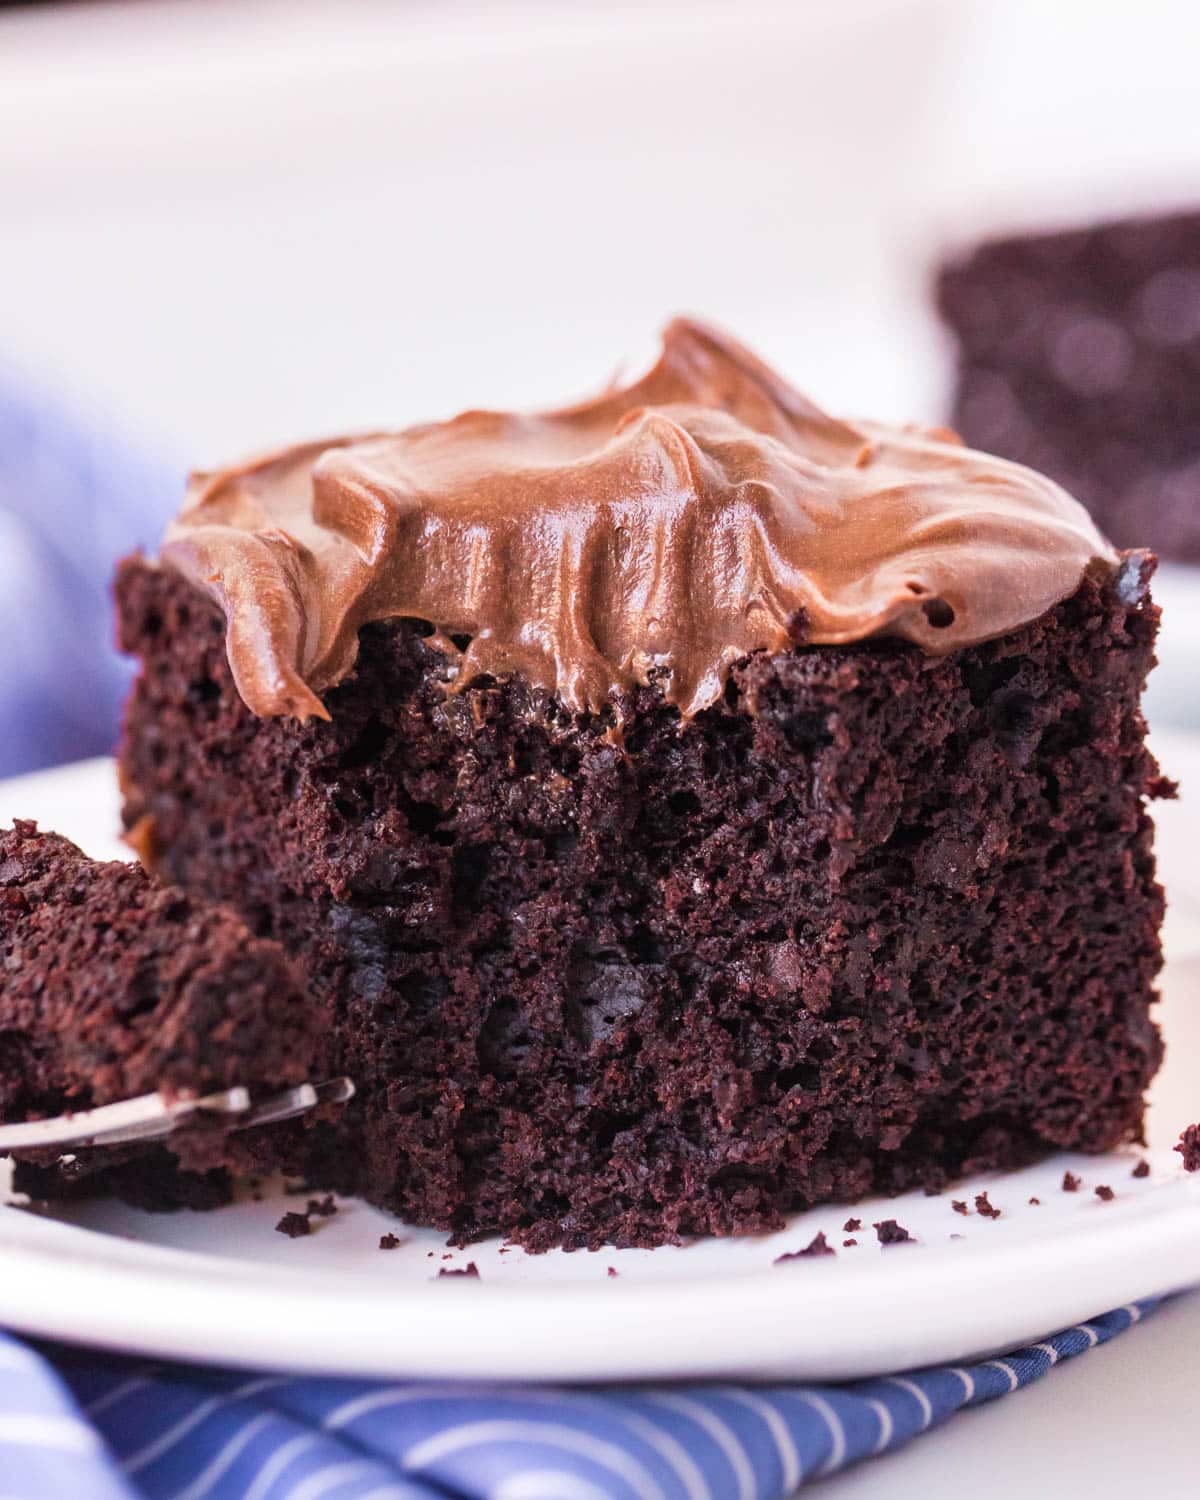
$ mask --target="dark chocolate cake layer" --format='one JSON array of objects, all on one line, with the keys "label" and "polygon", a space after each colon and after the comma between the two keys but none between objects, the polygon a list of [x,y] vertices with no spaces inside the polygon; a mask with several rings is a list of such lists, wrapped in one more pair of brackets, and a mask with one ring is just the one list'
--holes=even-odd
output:
[{"label": "dark chocolate cake layer", "polygon": [[[155,1091],[198,1096],[240,1084],[252,1090],[275,1091],[309,1079],[327,1051],[328,1018],[323,1003],[309,994],[300,971],[277,944],[253,934],[234,912],[182,891],[157,885],[138,865],[94,862],[67,840],[23,821],[0,833],[0,1119],[15,1120],[90,1108]],[[85,1166],[121,1162],[117,1178],[134,1184],[155,1170],[175,1195],[195,1200],[200,1184],[172,1180],[170,1152],[124,1151],[139,1159],[125,1166],[121,1155],[95,1153]],[[193,1163],[248,1165],[248,1136],[229,1138],[204,1135],[184,1153]]]},{"label": "dark chocolate cake layer", "polygon": [[1012,1167],[1052,1147],[1100,1151],[1141,1133],[1143,1091],[1161,1056],[1151,1015],[1162,909],[1144,800],[1167,791],[1147,750],[1138,702],[1157,628],[1144,557],[1131,554],[1117,571],[1088,572],[1070,598],[1010,634],[935,658],[899,640],[754,652],[733,666],[720,701],[685,720],[652,680],[614,698],[612,712],[578,715],[519,675],[445,691],[454,663],[428,625],[403,618],[364,625],[353,671],[324,694],[330,721],[255,717],[234,687],[221,611],[174,571],[131,559],[117,582],[123,645],[143,663],[127,714],[122,759],[127,822],[149,831],[161,874],[191,891],[235,905],[259,935],[282,943],[336,1014],[332,1066],[353,1076],[360,1092],[340,1122],[311,1131],[310,1177],[466,1237],[500,1230],[530,1246],[659,1243],[680,1235],[764,1230],[804,1204],[943,1182],[960,1170]]},{"label": "dark chocolate cake layer", "polygon": [[951,420],[967,441],[1048,473],[1090,508],[1102,528],[1119,546],[1151,545],[1161,556],[1200,564],[1200,213],[1191,212],[1104,223],[1068,232],[1017,236],[988,242],[942,269],[937,282],[938,305],[958,344],[958,377]]}]

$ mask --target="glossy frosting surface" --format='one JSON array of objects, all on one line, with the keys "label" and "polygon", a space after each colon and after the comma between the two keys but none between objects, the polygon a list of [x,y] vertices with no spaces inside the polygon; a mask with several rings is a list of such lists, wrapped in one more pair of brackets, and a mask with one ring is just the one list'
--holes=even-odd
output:
[{"label": "glossy frosting surface", "polygon": [[1115,568],[1117,557],[1079,505],[1051,481],[1021,466],[966,449],[950,434],[831,419],[731,338],[691,320],[668,326],[660,358],[645,378],[584,403],[544,414],[468,411],[448,422],[308,444],[193,478],[183,511],[165,538],[162,559],[218,601],[228,620],[228,653],[240,693],[258,715],[326,715],[320,695],[352,670],[363,624],[400,615],[428,621],[453,664],[455,689],[479,676],[521,673],[578,711],[597,711],[614,692],[653,680],[686,717],[716,702],[731,664],[753,651],[897,636],[937,655],[1012,631],[1075,591],[1088,568]]}]

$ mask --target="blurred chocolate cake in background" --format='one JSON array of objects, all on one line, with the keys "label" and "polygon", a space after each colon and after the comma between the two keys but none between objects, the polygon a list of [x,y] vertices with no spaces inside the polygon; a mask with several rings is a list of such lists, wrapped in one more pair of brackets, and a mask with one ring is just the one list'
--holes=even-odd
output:
[{"label": "blurred chocolate cake in background", "polygon": [[1050,475],[1089,507],[1100,526],[1117,545],[1150,544],[1164,558],[1200,564],[1200,209],[1168,215],[1111,221],[1076,230],[991,240],[943,266],[937,278],[938,309],[958,342],[958,363],[952,422],[968,443],[1029,465]]}]

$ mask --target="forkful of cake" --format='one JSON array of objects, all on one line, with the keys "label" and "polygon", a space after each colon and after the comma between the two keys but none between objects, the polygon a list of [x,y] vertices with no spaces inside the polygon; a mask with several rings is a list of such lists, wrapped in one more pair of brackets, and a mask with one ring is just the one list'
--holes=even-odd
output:
[{"label": "forkful of cake", "polygon": [[[296,1120],[298,1171],[305,1127],[353,1098],[354,1086],[348,1077],[323,1077],[329,1019],[278,942],[254,935],[235,912],[156,882],[138,865],[92,861],[66,839],[19,820],[0,835],[0,1156],[19,1153],[18,1186],[33,1185],[46,1168],[80,1179],[119,1170],[121,1163],[166,1141],[183,1168],[206,1174],[245,1173],[258,1166],[253,1130]],[[274,1139],[270,1164],[280,1163],[279,1140]]]}]

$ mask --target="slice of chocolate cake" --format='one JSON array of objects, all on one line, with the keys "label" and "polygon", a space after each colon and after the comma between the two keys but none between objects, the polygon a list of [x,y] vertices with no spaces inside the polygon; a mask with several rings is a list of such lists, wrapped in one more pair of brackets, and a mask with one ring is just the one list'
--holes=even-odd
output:
[{"label": "slice of chocolate cake", "polygon": [[[235,1086],[268,1093],[311,1079],[326,1050],[328,1021],[324,1005],[308,993],[301,974],[277,944],[253,935],[233,911],[156,884],[136,865],[94,862],[66,840],[21,821],[0,833],[0,1118],[11,1121],[81,1110],[156,1091],[198,1097]],[[173,1150],[143,1147],[79,1153],[71,1177],[99,1171],[105,1184],[126,1187],[137,1197],[149,1173],[159,1185],[152,1196],[207,1202],[221,1189],[220,1169],[251,1167],[262,1132],[242,1136],[207,1133],[171,1137]],[[18,1184],[36,1193],[55,1184],[55,1172],[24,1164]],[[201,1179],[172,1171],[179,1156],[210,1174]],[[272,1139],[271,1154],[297,1135],[294,1131]]]},{"label": "slice of chocolate cake", "polygon": [[952,419],[967,441],[1042,470],[1060,482],[1088,507],[1107,534],[1121,545],[1151,545],[1164,557],[1200,564],[1200,211],[1104,223],[1063,233],[1020,235],[987,243],[942,268],[937,283],[938,305],[958,344],[958,372]]},{"label": "slice of chocolate cake", "polygon": [[1143,1091],[1161,1056],[1151,1012],[1161,910],[1145,802],[1163,792],[1137,707],[1157,628],[1144,554],[1117,555],[1063,490],[1025,469],[963,449],[951,436],[829,419],[733,342],[692,323],[675,323],[656,369],[631,388],[540,417],[480,412],[386,436],[313,444],[198,478],[157,562],[131,558],[117,581],[123,645],[141,658],[121,755],[128,825],[141,828],[166,879],[237,907],[255,931],[284,945],[335,1016],[331,1067],[359,1085],[344,1117],[309,1132],[308,1178],[468,1237],[501,1230],[529,1246],[659,1243],[685,1234],[760,1231],[812,1202],[942,1182],[964,1169],[1011,1167],[1055,1146],[1098,1151],[1140,1134]]}]

